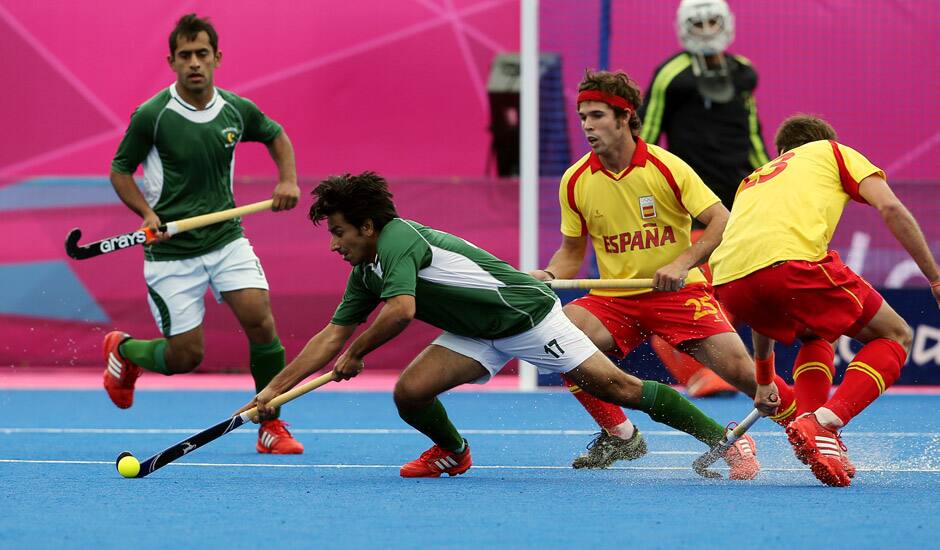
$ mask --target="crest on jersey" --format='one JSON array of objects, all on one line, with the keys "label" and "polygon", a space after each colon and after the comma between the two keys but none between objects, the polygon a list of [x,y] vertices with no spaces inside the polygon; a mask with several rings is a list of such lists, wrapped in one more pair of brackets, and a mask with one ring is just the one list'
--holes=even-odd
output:
[{"label": "crest on jersey", "polygon": [[221,134],[223,139],[224,147],[229,148],[234,147],[237,143],[239,141],[241,132],[240,129],[233,127],[228,127],[221,130]]},{"label": "crest on jersey", "polygon": [[641,216],[644,219],[656,218],[656,204],[653,196],[643,196],[639,198],[639,203]]}]

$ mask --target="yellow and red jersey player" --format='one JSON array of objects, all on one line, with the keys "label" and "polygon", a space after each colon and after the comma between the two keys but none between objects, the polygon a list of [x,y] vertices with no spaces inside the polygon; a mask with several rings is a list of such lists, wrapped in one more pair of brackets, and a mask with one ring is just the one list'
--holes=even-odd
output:
[{"label": "yellow and red jersey player", "polygon": [[[639,121],[634,112],[641,98],[635,84],[624,73],[588,72],[579,87],[578,110],[585,136],[592,150],[564,173],[559,190],[563,241],[545,269],[532,273],[541,279],[573,277],[581,269],[589,239],[597,256],[601,278],[653,278],[655,288],[642,290],[596,290],[564,307],[566,313],[604,353],[622,357],[653,334],[697,358],[742,391],[755,398],[755,405],[769,414],[792,401],[792,392],[783,382],[757,387],[754,377],[754,362],[723,312],[702,272],[695,266],[703,262],[719,243],[729,212],[685,162],[665,150],[638,139]],[[610,434],[625,439],[633,433],[633,427],[620,410],[570,388],[597,421]],[[692,244],[690,233],[693,216],[706,226],[702,236]]]},{"label": "yellow and red jersey player", "polygon": [[[894,236],[904,246],[930,283],[933,298],[940,306],[940,270],[914,218],[887,185],[885,173],[853,148],[837,143],[835,131],[823,119],[800,114],[784,121],[777,133],[776,142],[780,156],[751,174],[740,185],[723,241],[712,255],[711,266],[722,303],[736,316],[753,327],[757,359],[770,358],[775,340],[790,343],[797,339],[829,343],[844,334],[865,344],[848,366],[842,383],[832,397],[788,426],[787,431],[798,457],[811,466],[815,476],[828,485],[847,486],[853,473],[837,431],[868,406],[899,377],[912,337],[910,327],[863,278],[844,265],[836,252],[827,250],[846,203],[852,200],[875,207]],[[798,364],[797,383],[811,373],[827,394],[832,377],[825,364]],[[758,378],[771,375],[772,362],[758,372]]]}]

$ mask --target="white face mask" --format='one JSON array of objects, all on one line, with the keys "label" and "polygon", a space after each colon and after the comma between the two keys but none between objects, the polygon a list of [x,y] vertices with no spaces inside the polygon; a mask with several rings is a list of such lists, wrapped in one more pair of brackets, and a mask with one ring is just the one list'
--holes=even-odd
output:
[{"label": "white face mask", "polygon": [[725,0],[682,0],[677,11],[676,27],[678,36],[683,48],[692,53],[706,55],[713,55],[723,52],[734,39],[734,18]]}]

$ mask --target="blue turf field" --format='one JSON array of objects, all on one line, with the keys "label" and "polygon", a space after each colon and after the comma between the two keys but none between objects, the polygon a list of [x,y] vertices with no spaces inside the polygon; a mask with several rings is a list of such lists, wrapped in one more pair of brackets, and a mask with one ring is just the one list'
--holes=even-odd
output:
[{"label": "blue turf field", "polygon": [[[655,424],[640,412],[632,416],[646,436],[651,453],[640,460],[609,471],[574,471],[567,465],[589,440],[593,425],[575,400],[564,393],[459,393],[443,397],[450,414],[471,442],[475,466],[463,477],[407,481],[398,477],[398,465],[416,456],[430,444],[397,418],[389,393],[312,393],[287,406],[284,416],[307,449],[305,456],[274,457],[255,454],[253,430],[238,430],[141,480],[119,478],[113,461],[120,451],[129,450],[142,460],[225,417],[250,397],[247,393],[139,391],[133,409],[117,411],[100,391],[1,391],[0,404],[7,413],[0,425],[0,484],[3,488],[0,548],[120,547],[157,548],[176,546],[208,548],[311,547],[582,547],[686,548],[691,547],[935,547],[940,535],[934,516],[940,502],[940,396],[885,395],[842,434],[859,471],[851,489],[824,488],[794,457],[780,429],[764,418],[753,428],[764,470],[755,482],[707,481],[694,474],[688,466],[705,448],[692,438]],[[743,416],[751,409],[746,397],[698,401],[700,406],[722,422]]]}]

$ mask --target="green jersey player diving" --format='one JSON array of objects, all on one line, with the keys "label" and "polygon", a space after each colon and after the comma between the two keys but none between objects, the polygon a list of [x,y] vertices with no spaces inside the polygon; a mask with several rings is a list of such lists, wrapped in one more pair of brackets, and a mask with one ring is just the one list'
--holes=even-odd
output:
[{"label": "green jersey player diving", "polygon": [[[332,372],[340,381],[354,377],[364,369],[364,357],[401,333],[413,319],[419,319],[444,331],[404,369],[394,389],[394,402],[402,419],[432,440],[434,445],[418,458],[401,466],[402,477],[433,477],[463,474],[472,464],[468,443],[450,420],[438,395],[464,383],[485,383],[514,357],[530,362],[544,372],[565,373],[585,391],[612,403],[646,412],[650,417],[713,446],[723,440],[724,429],[669,386],[636,378],[618,369],[564,314],[559,300],[549,287],[463,239],[399,217],[385,180],[374,172],[330,177],[313,190],[315,201],[309,212],[315,226],[324,220],[331,235],[330,248],[353,266],[342,300],[329,323],[313,336],[301,352],[243,410],[256,406],[262,415],[270,411],[269,402],[336,358]],[[733,447],[724,457],[733,470],[758,471],[755,456],[742,457]],[[385,304],[372,323],[342,351],[349,339],[381,301]]]}]

